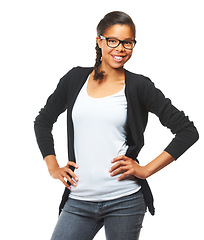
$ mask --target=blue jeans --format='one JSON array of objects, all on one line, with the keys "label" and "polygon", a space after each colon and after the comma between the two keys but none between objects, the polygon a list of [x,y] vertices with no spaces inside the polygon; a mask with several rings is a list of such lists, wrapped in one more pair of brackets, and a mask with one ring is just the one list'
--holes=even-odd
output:
[{"label": "blue jeans", "polygon": [[51,240],[92,240],[99,230],[104,226],[107,240],[138,240],[144,216],[146,211],[146,207],[143,196],[141,190],[131,195],[108,201],[100,202],[93,202],[77,200],[69,198],[65,205],[63,210],[59,218],[53,234]]}]

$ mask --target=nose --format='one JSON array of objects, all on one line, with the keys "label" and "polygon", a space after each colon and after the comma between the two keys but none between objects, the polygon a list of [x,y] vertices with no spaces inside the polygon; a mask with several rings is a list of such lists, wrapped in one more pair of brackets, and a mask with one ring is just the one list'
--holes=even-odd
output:
[{"label": "nose", "polygon": [[125,49],[122,43],[120,43],[116,49],[118,51],[123,52]]}]

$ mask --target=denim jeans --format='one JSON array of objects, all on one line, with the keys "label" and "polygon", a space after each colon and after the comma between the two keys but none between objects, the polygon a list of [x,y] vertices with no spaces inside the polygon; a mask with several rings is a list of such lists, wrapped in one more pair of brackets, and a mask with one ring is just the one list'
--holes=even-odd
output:
[{"label": "denim jeans", "polygon": [[146,211],[146,207],[143,196],[141,190],[133,194],[116,199],[108,201],[100,202],[93,202],[77,200],[69,198],[65,205],[63,210],[59,218],[53,234],[51,240],[92,240],[99,230],[104,226],[107,240],[138,240],[144,216]]}]

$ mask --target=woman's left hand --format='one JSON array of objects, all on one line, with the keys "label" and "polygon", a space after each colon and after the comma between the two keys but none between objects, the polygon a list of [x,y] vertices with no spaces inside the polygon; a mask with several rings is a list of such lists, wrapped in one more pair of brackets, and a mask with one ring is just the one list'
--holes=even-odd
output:
[{"label": "woman's left hand", "polygon": [[114,176],[122,173],[122,174],[118,179],[119,181],[125,178],[129,175],[132,175],[138,178],[142,179],[146,179],[148,176],[145,167],[139,165],[137,162],[130,158],[122,155],[115,158],[110,162],[115,163],[110,169],[109,171],[111,176]]}]

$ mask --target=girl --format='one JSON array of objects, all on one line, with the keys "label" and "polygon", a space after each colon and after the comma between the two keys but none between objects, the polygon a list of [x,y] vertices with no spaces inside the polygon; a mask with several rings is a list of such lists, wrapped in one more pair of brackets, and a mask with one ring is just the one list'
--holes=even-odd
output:
[{"label": "girl", "polygon": [[[96,48],[96,62],[94,67],[88,68],[77,67],[68,72],[60,81],[56,89],[48,99],[45,106],[35,120],[35,131],[39,147],[46,162],[50,174],[53,178],[58,179],[66,186],[60,206],[60,216],[51,240],[63,240],[67,239],[78,240],[93,239],[101,227],[105,227],[106,239],[111,240],[134,240],[138,239],[144,216],[147,206],[152,215],[154,214],[153,198],[146,179],[180,157],[198,138],[197,130],[185,115],[171,104],[171,101],[162,94],[147,77],[129,72],[124,68],[124,64],[131,58],[135,44],[135,26],[131,18],[123,12],[111,12],[104,17],[97,26]],[[162,124],[171,130],[175,137],[158,157],[145,166],[140,166],[136,159],[144,143],[144,133],[148,118],[148,112],[152,112],[158,116]],[[52,128],[58,116],[67,109],[68,149],[69,161],[65,167],[60,167],[56,158],[52,133]]]}]

